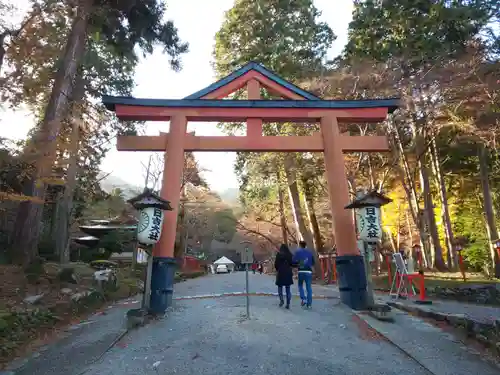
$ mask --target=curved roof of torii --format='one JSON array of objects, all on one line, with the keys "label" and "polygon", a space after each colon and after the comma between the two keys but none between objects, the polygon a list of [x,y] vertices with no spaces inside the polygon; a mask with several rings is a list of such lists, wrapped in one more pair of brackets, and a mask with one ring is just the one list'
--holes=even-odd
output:
[{"label": "curved roof of torii", "polygon": [[[103,96],[102,101],[108,110],[115,111],[117,105],[126,106],[155,107],[198,108],[215,108],[219,107],[230,108],[289,108],[326,109],[385,108],[389,114],[399,107],[399,98],[355,100],[324,100],[280,77],[259,63],[250,62],[229,75],[210,85],[182,99],[151,99],[117,96]],[[227,100],[221,99],[241,87],[244,83],[253,78],[262,81],[263,86],[267,86],[274,91],[278,91],[283,93],[284,100]]]},{"label": "curved roof of torii", "polygon": [[283,87],[308,100],[320,100],[322,99],[309,92],[287,81],[257,62],[252,61],[216,82],[184,98],[185,99],[200,99],[212,92],[222,87],[227,85],[245,74],[253,70],[259,73]]}]

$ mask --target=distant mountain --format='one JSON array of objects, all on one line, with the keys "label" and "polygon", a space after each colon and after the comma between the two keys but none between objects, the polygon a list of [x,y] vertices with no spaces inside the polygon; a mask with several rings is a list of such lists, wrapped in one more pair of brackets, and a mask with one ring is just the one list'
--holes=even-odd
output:
[{"label": "distant mountain", "polygon": [[118,188],[122,190],[124,194],[124,197],[126,200],[131,198],[142,192],[143,188],[141,187],[132,185],[123,180],[118,177],[111,175],[106,176],[108,173],[101,172],[98,178],[106,177],[101,180],[100,183],[101,187],[105,192],[110,193],[113,189]]},{"label": "distant mountain", "polygon": [[239,189],[237,188],[229,188],[219,193],[218,193],[220,197],[223,201],[227,203],[238,204],[239,202]]}]

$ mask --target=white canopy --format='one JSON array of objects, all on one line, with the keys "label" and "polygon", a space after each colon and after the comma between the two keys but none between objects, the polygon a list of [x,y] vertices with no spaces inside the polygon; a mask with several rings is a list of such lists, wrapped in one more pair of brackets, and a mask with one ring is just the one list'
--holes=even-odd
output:
[{"label": "white canopy", "polygon": [[214,262],[214,264],[221,265],[229,265],[233,264],[234,265],[235,263],[226,257],[224,256]]}]

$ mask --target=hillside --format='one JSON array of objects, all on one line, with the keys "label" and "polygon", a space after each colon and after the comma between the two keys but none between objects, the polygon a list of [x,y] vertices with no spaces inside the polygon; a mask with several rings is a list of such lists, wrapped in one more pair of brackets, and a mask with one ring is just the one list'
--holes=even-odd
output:
[{"label": "hillside", "polygon": [[111,175],[106,176],[108,173],[100,172],[99,179],[105,176],[100,182],[101,187],[105,192],[110,193],[113,189],[118,188],[122,190],[124,194],[124,199],[129,199],[133,197],[139,193],[142,192],[143,188],[139,186],[134,186],[121,179],[118,177]]}]

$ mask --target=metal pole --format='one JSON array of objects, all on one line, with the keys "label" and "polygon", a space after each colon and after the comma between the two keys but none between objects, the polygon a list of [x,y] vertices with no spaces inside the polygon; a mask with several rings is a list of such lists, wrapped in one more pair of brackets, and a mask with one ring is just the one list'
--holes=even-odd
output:
[{"label": "metal pole", "polygon": [[246,284],[246,305],[247,319],[250,319],[250,305],[249,286],[249,276],[248,271],[249,265],[247,262],[245,270]]},{"label": "metal pole", "polygon": [[144,285],[144,291],[142,304],[143,308],[144,309],[148,310],[150,306],[151,283],[152,273],[153,257],[152,252],[152,250],[150,255],[148,252],[146,252],[148,256],[147,263],[147,268],[145,280]]},{"label": "metal pole", "polygon": [[369,253],[369,250],[372,245],[367,243],[368,242],[363,241],[364,253],[364,261],[367,283],[367,303],[369,308],[373,307],[375,305],[373,288],[373,284],[371,268]]}]

